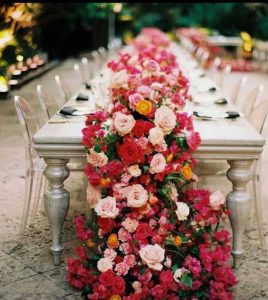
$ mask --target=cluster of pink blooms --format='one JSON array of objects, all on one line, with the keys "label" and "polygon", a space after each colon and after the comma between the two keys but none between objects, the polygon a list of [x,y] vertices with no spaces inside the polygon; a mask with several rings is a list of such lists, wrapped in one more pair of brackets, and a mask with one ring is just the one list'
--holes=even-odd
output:
[{"label": "cluster of pink blooms", "polygon": [[219,191],[211,193],[205,190],[194,190],[191,185],[198,179],[192,170],[195,164],[192,154],[198,147],[201,141],[199,133],[194,131],[192,117],[182,110],[189,97],[188,92],[189,82],[181,71],[175,56],[169,49],[171,42],[165,34],[157,29],[149,28],[143,30],[134,42],[131,49],[118,54],[118,60],[109,61],[108,66],[113,72],[110,84],[110,105],[107,111],[98,111],[93,115],[88,115],[83,132],[83,144],[86,148],[88,163],[85,168],[89,183],[87,193],[87,200],[92,211],[90,220],[86,221],[80,216],[75,219],[77,237],[83,242],[76,250],[77,258],[67,259],[68,269],[67,279],[72,286],[82,290],[84,299],[132,300],[159,299],[232,299],[231,287],[237,282],[231,269],[227,263],[230,257],[230,237],[228,232],[220,228],[220,221],[230,213],[226,210],[224,197]]}]

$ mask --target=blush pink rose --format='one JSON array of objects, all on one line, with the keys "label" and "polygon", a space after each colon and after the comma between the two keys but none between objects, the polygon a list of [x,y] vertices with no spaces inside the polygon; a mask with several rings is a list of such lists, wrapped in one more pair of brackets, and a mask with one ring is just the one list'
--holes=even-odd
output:
[{"label": "blush pink rose", "polygon": [[129,218],[127,218],[121,223],[122,225],[128,232],[133,233],[136,229],[138,227],[138,223],[139,224],[137,220]]},{"label": "blush pink rose", "polygon": [[155,60],[150,59],[146,60],[143,64],[145,69],[150,72],[155,72],[160,70],[160,66]]},{"label": "blush pink rose", "polygon": [[123,136],[131,132],[131,131],[135,125],[136,122],[132,115],[127,115],[120,112],[117,112],[113,121],[114,126],[116,130],[120,136]]},{"label": "blush pink rose", "polygon": [[137,141],[137,143],[143,150],[146,149],[146,148],[148,144],[148,139],[145,137],[140,137]]},{"label": "blush pink rose", "polygon": [[141,290],[142,284],[138,281],[134,281],[132,284],[132,286],[135,291],[135,293],[139,294],[140,293],[142,292],[142,288]]},{"label": "blush pink rose", "polygon": [[95,208],[94,208],[98,216],[100,216],[103,218],[116,218],[119,212],[119,210],[116,206],[116,202],[115,198],[108,196],[108,197],[101,199],[97,204]]},{"label": "blush pink rose", "polygon": [[125,253],[123,254],[127,254],[126,255],[132,252],[132,249],[129,243],[127,242],[123,243],[122,242],[119,248],[120,250],[121,251]]},{"label": "blush pink rose", "polygon": [[166,161],[165,157],[163,156],[164,155],[159,153],[154,155],[150,163],[150,168],[149,170],[151,174],[159,173],[163,172],[167,164]]},{"label": "blush pink rose", "polygon": [[139,177],[141,174],[141,168],[140,170],[139,165],[135,164],[137,165],[133,165],[128,168],[128,171],[132,177]]},{"label": "blush pink rose", "polygon": [[155,145],[155,151],[159,152],[163,152],[167,150],[167,145],[164,139],[163,142],[161,144],[157,145]]},{"label": "blush pink rose", "polygon": [[162,130],[165,135],[170,134],[175,127],[176,125],[176,116],[174,112],[168,106],[164,105],[161,106],[161,107],[156,110],[154,124],[155,122],[155,125],[162,129]]},{"label": "blush pink rose", "polygon": [[116,259],[117,253],[114,249],[110,248],[106,248],[104,252],[104,257],[110,259],[112,261],[114,261],[115,257]]},{"label": "blush pink rose", "polygon": [[115,270],[118,276],[124,275],[123,276],[127,274],[129,270],[129,267],[125,262],[121,262],[119,263],[115,266]]},{"label": "blush pink rose", "polygon": [[129,96],[129,101],[132,106],[135,107],[139,101],[143,99],[143,96],[142,95],[138,93],[135,93]]},{"label": "blush pink rose", "polygon": [[170,190],[168,194],[169,198],[173,201],[176,202],[178,197],[178,194],[177,189],[174,183],[169,183],[168,187]]},{"label": "blush pink rose", "polygon": [[139,250],[139,254],[143,262],[143,263],[147,264],[148,267],[154,270],[161,271],[163,267],[162,262],[164,261],[165,257],[165,251],[160,245],[156,244],[154,245],[147,245]]},{"label": "blush pink rose", "polygon": [[90,208],[94,208],[98,202],[101,198],[101,193],[99,189],[95,187],[94,187],[89,183],[87,187],[87,200]]},{"label": "blush pink rose", "polygon": [[149,97],[152,91],[152,90],[149,86],[143,85],[141,87],[140,85],[137,89],[137,92],[141,94],[146,97]]},{"label": "blush pink rose", "polygon": [[219,191],[215,191],[217,192],[213,192],[210,196],[209,201],[210,199],[210,205],[213,210],[219,210],[221,207],[225,202],[225,196]]},{"label": "blush pink rose", "polygon": [[130,186],[128,191],[127,198],[127,206],[132,207],[140,207],[146,204],[148,199],[148,194],[147,190],[144,189],[142,185],[138,184],[133,184],[135,185]]},{"label": "blush pink rose", "polygon": [[95,167],[101,167],[107,164],[108,160],[108,158],[104,152],[100,152],[100,153],[97,152],[92,148],[91,147],[89,155],[87,157],[88,162]]},{"label": "blush pink rose", "polygon": [[160,127],[154,127],[149,130],[149,134],[148,139],[151,144],[155,145],[159,145],[163,143],[164,139],[164,134]]},{"label": "blush pink rose", "polygon": [[113,262],[108,258],[102,258],[98,260],[97,266],[98,270],[102,273],[108,271],[108,270],[113,268]]},{"label": "blush pink rose", "polygon": [[111,86],[114,87],[127,87],[127,80],[128,76],[126,70],[123,70],[115,73],[114,74],[111,80]]},{"label": "blush pink rose", "polygon": [[154,82],[151,84],[151,88],[155,90],[161,91],[162,87],[163,89],[163,84],[162,83]]}]

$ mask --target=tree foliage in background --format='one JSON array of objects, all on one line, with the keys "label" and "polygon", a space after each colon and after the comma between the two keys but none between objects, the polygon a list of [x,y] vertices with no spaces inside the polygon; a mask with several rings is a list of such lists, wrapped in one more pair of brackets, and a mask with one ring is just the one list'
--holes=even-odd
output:
[{"label": "tree foliage in background", "polygon": [[206,27],[217,31],[221,34],[229,36],[239,35],[240,31],[246,31],[254,37],[259,39],[268,40],[268,5],[265,3],[143,3],[126,3],[123,8],[122,15],[126,12],[131,14],[133,18],[132,28],[136,35],[144,26],[155,26],[165,31],[169,31],[178,27],[189,27],[193,26],[198,27]]}]

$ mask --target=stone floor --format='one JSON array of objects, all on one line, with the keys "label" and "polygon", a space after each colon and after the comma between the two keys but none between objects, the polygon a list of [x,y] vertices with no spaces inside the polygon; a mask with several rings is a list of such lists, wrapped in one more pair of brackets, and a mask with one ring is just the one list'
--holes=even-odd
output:
[{"label": "stone floor", "polygon": [[[11,300],[19,299],[36,300],[64,299],[69,300],[80,299],[80,292],[71,288],[65,281],[65,264],[66,258],[72,256],[74,248],[77,244],[72,225],[73,216],[84,212],[84,198],[82,188],[82,174],[72,173],[66,182],[66,188],[71,191],[71,207],[64,227],[63,238],[65,249],[61,266],[57,267],[53,265],[49,250],[50,240],[49,224],[42,204],[40,204],[38,214],[35,220],[34,227],[28,229],[24,241],[24,248],[16,248],[15,238],[18,232],[22,210],[24,187],[24,171],[25,163],[23,137],[12,99],[0,100],[0,192],[0,299]],[[260,250],[256,226],[256,219],[254,211],[248,225],[248,229],[244,237],[244,246],[245,252],[240,269],[235,272],[239,281],[235,289],[235,299],[241,300],[256,299],[268,299],[268,257]],[[13,92],[26,98],[35,108],[43,124],[41,112],[36,92],[36,86],[39,82],[49,89],[50,93],[53,93],[58,101],[62,101],[54,80],[54,74],[61,74],[74,89],[79,89],[79,82],[73,70],[73,66],[78,60],[74,58],[70,58],[43,76],[29,83],[17,91]],[[201,183],[213,191],[219,189],[226,193],[230,190],[231,186],[225,177],[210,177],[203,178]],[[263,210],[264,220],[268,215],[268,199],[266,183],[268,179],[268,154],[266,145],[263,157],[263,198],[264,206]],[[248,83],[241,95],[241,99],[256,85],[260,83],[266,84],[268,75],[259,73],[248,73]],[[244,74],[234,72],[225,82],[226,92],[229,93],[235,81]],[[267,237],[268,233],[267,220],[265,220],[265,231]],[[267,95],[267,86],[265,91]]]}]

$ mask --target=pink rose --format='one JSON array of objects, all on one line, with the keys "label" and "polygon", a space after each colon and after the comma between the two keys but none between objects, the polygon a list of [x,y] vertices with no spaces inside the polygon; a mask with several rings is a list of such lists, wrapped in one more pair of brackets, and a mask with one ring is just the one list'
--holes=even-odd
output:
[{"label": "pink rose", "polygon": [[99,189],[95,187],[94,187],[89,183],[88,182],[87,191],[87,200],[90,208],[94,208],[98,202],[101,198],[101,193]]},{"label": "pink rose", "polygon": [[121,223],[122,225],[128,232],[133,233],[136,229],[138,227],[138,223],[139,224],[137,220],[129,218],[127,218]]},{"label": "pink rose", "polygon": [[98,260],[97,267],[99,271],[103,273],[104,272],[108,271],[108,270],[113,268],[113,262],[108,258],[102,258]]},{"label": "pink rose", "polygon": [[111,86],[116,88],[117,87],[127,87],[127,80],[128,76],[126,70],[123,70],[115,73],[114,74],[111,81]]},{"label": "pink rose", "polygon": [[129,266],[124,262],[122,262],[118,263],[115,267],[115,271],[116,271],[118,276],[124,275],[123,276],[127,274],[129,270]]},{"label": "pink rose", "polygon": [[155,123],[156,126],[160,127],[165,135],[170,134],[175,127],[176,125],[176,116],[174,112],[168,106],[164,105],[161,106],[161,107],[156,110],[154,123]]},{"label": "pink rose", "polygon": [[154,270],[161,271],[163,267],[162,263],[160,262],[164,261],[165,257],[165,251],[160,245],[156,244],[154,245],[147,245],[139,250],[139,254],[143,262],[143,263],[147,264],[148,267]]},{"label": "pink rose", "polygon": [[129,243],[130,242],[124,242],[126,243],[122,243],[119,248],[120,250],[121,251],[125,253],[123,254],[127,254],[126,255],[132,252],[132,249]]},{"label": "pink rose", "polygon": [[129,254],[131,255],[128,255],[124,257],[124,261],[128,266],[130,268],[134,267],[136,263],[135,255],[133,254]]},{"label": "pink rose", "polygon": [[160,66],[159,65],[155,60],[149,59],[147,60],[143,63],[145,69],[150,72],[155,72],[160,70]]},{"label": "pink rose", "polygon": [[151,84],[151,88],[155,90],[161,91],[162,87],[163,89],[163,84],[162,83],[154,82]]},{"label": "pink rose", "polygon": [[210,201],[210,205],[213,210],[219,210],[221,207],[225,202],[225,198],[223,194],[219,191],[217,191],[211,194],[209,199]]},{"label": "pink rose", "polygon": [[163,143],[164,139],[164,134],[162,130],[158,127],[154,127],[149,130],[149,134],[148,139],[151,144],[155,145],[159,145]]},{"label": "pink rose", "polygon": [[113,190],[113,195],[117,200],[121,200],[125,198],[126,196],[126,191],[127,191],[124,183],[118,183],[114,184],[112,188]]},{"label": "pink rose", "polygon": [[132,284],[132,286],[135,291],[135,293],[139,294],[140,292],[141,294],[142,290],[141,288],[142,284],[138,281],[134,281]]},{"label": "pink rose", "polygon": [[141,94],[146,97],[149,97],[152,90],[149,86],[141,85],[143,86],[139,86],[137,89],[137,92]]},{"label": "pink rose", "polygon": [[101,199],[97,204],[95,208],[95,210],[98,216],[100,216],[103,218],[116,218],[119,212],[119,210],[116,206],[116,202],[115,198],[108,196],[108,197]]},{"label": "pink rose", "polygon": [[135,93],[129,96],[129,101],[132,106],[135,107],[139,101],[143,99],[143,96],[142,95],[138,93]]},{"label": "pink rose", "polygon": [[137,143],[143,150],[146,149],[146,148],[148,144],[148,139],[144,137],[140,137],[137,141]]},{"label": "pink rose", "polygon": [[120,228],[118,232],[118,237],[120,241],[125,242],[131,239],[131,236],[129,232],[124,228]]},{"label": "pink rose", "polygon": [[167,145],[164,139],[163,142],[161,144],[157,145],[155,145],[155,151],[159,152],[163,152],[167,150]]},{"label": "pink rose", "polygon": [[167,268],[171,268],[172,262],[170,258],[171,257],[166,257],[166,259],[164,263],[164,264]]},{"label": "pink rose", "polygon": [[139,177],[141,174],[141,168],[140,170],[139,165],[135,164],[137,165],[133,165],[128,168],[128,171],[132,177]]},{"label": "pink rose", "polygon": [[140,207],[147,203],[148,198],[148,194],[147,190],[144,189],[142,185],[138,184],[135,184],[131,186],[130,185],[129,190],[127,196],[127,206],[132,207]]},{"label": "pink rose", "polygon": [[117,253],[114,249],[110,248],[106,248],[104,252],[104,257],[110,259],[112,261],[114,261],[115,257],[116,259]]},{"label": "pink rose", "polygon": [[131,132],[131,131],[135,125],[136,122],[132,115],[127,115],[120,112],[117,112],[115,116],[115,118],[113,122],[115,128],[120,136],[123,136]]},{"label": "pink rose", "polygon": [[150,173],[155,174],[155,173],[159,173],[163,172],[167,164],[166,165],[166,160],[163,154],[162,154],[159,153],[154,155],[150,163],[150,170],[149,168]]},{"label": "pink rose", "polygon": [[104,152],[99,152],[101,153],[96,152],[93,148],[90,149],[90,153],[87,157],[88,162],[95,167],[101,167],[107,164],[108,160],[108,158],[105,154]]}]

